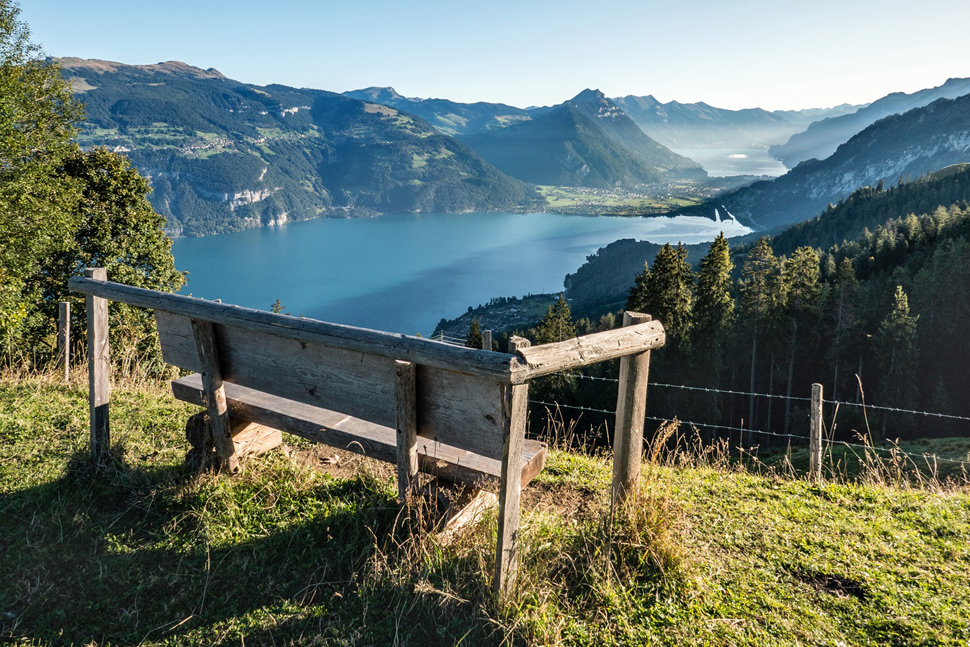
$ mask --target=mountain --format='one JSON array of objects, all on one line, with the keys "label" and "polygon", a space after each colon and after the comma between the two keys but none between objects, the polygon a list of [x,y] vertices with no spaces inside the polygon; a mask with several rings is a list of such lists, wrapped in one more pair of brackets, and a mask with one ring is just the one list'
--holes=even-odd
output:
[{"label": "mountain", "polygon": [[698,164],[672,151],[650,138],[615,104],[598,91],[586,90],[570,100],[557,106],[530,111],[531,119],[502,128],[458,137],[465,143],[502,171],[523,181],[543,185],[578,186],[601,188],[619,186],[630,187],[676,179],[702,179],[707,175]]},{"label": "mountain", "polygon": [[770,147],[769,152],[788,167],[793,169],[798,163],[811,159],[825,159],[835,152],[838,146],[880,119],[895,114],[901,114],[913,109],[925,106],[941,98],[953,99],[970,93],[970,78],[947,80],[943,85],[908,94],[900,92],[890,94],[852,113],[836,117],[831,117],[812,123],[805,131],[791,136],[787,143]]},{"label": "mountain", "polygon": [[481,102],[469,104],[442,99],[421,99],[404,97],[390,87],[371,87],[363,89],[345,92],[344,96],[393,107],[423,118],[440,132],[449,135],[464,135],[499,128],[530,119],[529,111],[504,104]]},{"label": "mountain", "polygon": [[841,113],[853,106],[840,106],[829,109],[812,109],[800,111],[767,111],[760,108],[733,110],[717,108],[705,103],[681,103],[677,101],[662,103],[651,95],[643,96],[629,95],[611,99],[617,105],[649,136],[669,148],[689,154],[689,149],[706,148],[731,148],[740,149],[763,148],[786,140],[815,119]]},{"label": "mountain", "polygon": [[891,185],[897,178],[916,177],[952,165],[970,161],[970,94],[954,99],[940,99],[927,106],[877,121],[842,145],[828,159],[803,162],[783,176],[770,181],[760,181],[719,198],[716,204],[722,204],[736,217],[762,228],[771,230],[810,218],[860,187],[875,186],[880,182]]},{"label": "mountain", "polygon": [[381,212],[454,211],[508,209],[534,201],[534,190],[501,173],[466,146],[432,128],[426,121],[396,109],[328,92],[275,85],[261,87],[232,80],[211,69],[205,70],[177,62],[138,66],[73,58],[56,60],[86,107],[86,119],[78,139],[83,147],[101,145],[129,155],[136,167],[153,182],[151,202],[167,218],[166,231],[173,235],[204,235],[321,216],[373,215]]}]

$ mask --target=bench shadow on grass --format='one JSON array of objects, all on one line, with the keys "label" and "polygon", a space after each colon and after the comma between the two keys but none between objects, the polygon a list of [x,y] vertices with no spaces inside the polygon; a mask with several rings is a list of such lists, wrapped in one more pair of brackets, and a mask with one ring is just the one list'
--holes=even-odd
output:
[{"label": "bench shadow on grass", "polygon": [[[95,469],[85,451],[72,456],[61,479],[0,496],[0,642],[25,639],[54,644],[135,644],[142,642],[237,644],[245,634],[245,644],[392,644],[397,639],[409,644],[456,644],[464,637],[467,645],[500,642],[478,603],[415,594],[414,579],[371,576],[367,565],[385,549],[383,539],[398,531],[398,508],[378,481],[363,475],[349,480],[328,480],[288,501],[300,520],[270,531],[263,528],[259,507],[250,506],[243,518],[226,518],[224,509],[219,524],[207,523],[225,485],[217,480],[204,495],[196,485],[197,476],[182,465],[129,465],[115,452],[107,468]],[[214,535],[244,525],[240,540]],[[456,566],[474,572],[474,564]]]}]

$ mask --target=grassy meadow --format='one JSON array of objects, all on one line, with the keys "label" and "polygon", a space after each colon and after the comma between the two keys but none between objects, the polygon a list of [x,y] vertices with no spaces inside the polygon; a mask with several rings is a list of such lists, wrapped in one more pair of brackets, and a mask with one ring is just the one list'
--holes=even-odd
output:
[{"label": "grassy meadow", "polygon": [[970,496],[965,477],[935,478],[888,463],[864,462],[851,474],[816,485],[798,477],[798,451],[776,466],[735,464],[724,451],[669,451],[670,444],[650,449],[639,493],[623,509],[609,510],[609,457],[552,450],[546,469],[525,491],[519,587],[502,607],[489,594],[495,527],[493,518],[446,542],[424,527],[421,508],[399,509],[391,467],[297,440],[249,463],[237,477],[192,473],[184,467],[183,423],[195,408],[173,400],[162,383],[125,381],[116,384],[112,402],[113,461],[96,470],[87,457],[86,377],[65,385],[55,376],[8,375],[0,379],[0,643],[34,645],[758,645],[967,645],[970,641]]}]

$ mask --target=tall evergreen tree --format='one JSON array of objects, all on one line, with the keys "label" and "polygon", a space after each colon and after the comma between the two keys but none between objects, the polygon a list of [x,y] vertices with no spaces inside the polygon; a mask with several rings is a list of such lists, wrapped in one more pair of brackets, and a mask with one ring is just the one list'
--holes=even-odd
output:
[{"label": "tall evergreen tree", "polygon": [[472,320],[469,331],[465,341],[465,346],[470,348],[481,349],[483,342],[483,337],[477,315]]},{"label": "tall evergreen tree", "polygon": [[729,245],[722,231],[712,243],[707,254],[700,260],[697,280],[697,287],[693,321],[695,346],[707,349],[719,349],[733,319],[735,307],[734,299],[731,293],[732,284],[731,273],[734,267],[731,261]]},{"label": "tall evergreen tree", "polygon": [[[880,393],[881,399],[890,406],[913,409],[916,405],[917,393],[917,366],[919,355],[919,350],[916,344],[917,323],[918,317],[910,314],[908,297],[901,286],[896,286],[891,309],[879,326],[876,339],[882,373]],[[887,425],[884,417],[883,428],[884,437]]]},{"label": "tall evergreen tree", "polygon": [[550,306],[536,330],[536,342],[540,344],[557,342],[576,337],[575,325],[572,318],[570,308],[562,293],[560,293],[556,303]]},{"label": "tall evergreen tree", "polygon": [[681,350],[689,348],[689,335],[692,323],[693,287],[693,273],[687,258],[687,250],[680,242],[676,248],[667,243],[659,250],[651,267],[645,266],[644,272],[638,275],[628,297],[627,306],[629,310],[650,314],[663,324],[669,344]]},{"label": "tall evergreen tree", "polygon": [[784,284],[785,304],[784,313],[789,333],[789,360],[785,410],[785,433],[789,433],[790,425],[791,400],[796,357],[800,342],[804,345],[809,345],[808,334],[818,329],[816,323],[818,311],[820,260],[816,251],[810,247],[799,247],[784,263],[782,269],[782,279]]},{"label": "tall evergreen tree", "polygon": [[[764,333],[779,296],[778,289],[779,263],[772,250],[767,237],[762,237],[750,250],[742,269],[740,285],[740,302],[746,331],[751,339],[750,392],[755,393],[757,366],[757,354],[759,339]],[[749,396],[749,410],[747,424],[749,430],[755,427],[755,405],[753,396]],[[748,440],[749,446],[753,441],[753,436],[749,431]]]}]

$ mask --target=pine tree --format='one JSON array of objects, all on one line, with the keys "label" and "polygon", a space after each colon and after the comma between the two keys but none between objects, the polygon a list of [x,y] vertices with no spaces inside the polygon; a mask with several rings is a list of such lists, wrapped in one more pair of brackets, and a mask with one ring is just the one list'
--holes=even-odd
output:
[{"label": "pine tree", "polygon": [[[755,393],[757,362],[757,352],[759,339],[765,332],[771,313],[781,296],[778,287],[779,264],[766,237],[762,237],[751,249],[743,266],[740,285],[740,302],[746,328],[751,338],[750,392]],[[749,412],[747,424],[749,429],[753,429],[755,422],[754,397],[749,395]],[[748,444],[752,444],[753,436],[749,431]]]},{"label": "pine tree", "polygon": [[[917,316],[910,315],[908,298],[901,286],[896,286],[892,308],[879,325],[876,340],[882,374],[880,393],[882,400],[890,406],[911,409],[915,406],[917,397],[916,370],[919,354],[916,342]],[[885,436],[886,422],[884,417],[883,434]]]},{"label": "pine tree", "polygon": [[681,243],[675,249],[668,243],[659,250],[651,267],[645,267],[644,272],[638,275],[628,297],[627,308],[633,311],[649,314],[662,323],[666,332],[668,343],[682,350],[689,348],[689,335],[692,323],[693,287],[693,273],[687,258],[687,250]]},{"label": "pine tree", "polygon": [[549,307],[547,312],[536,329],[536,342],[539,344],[559,342],[576,336],[575,325],[572,318],[570,308],[564,297],[560,292],[557,302]]},{"label": "pine tree", "polygon": [[479,322],[477,316],[472,319],[469,331],[465,341],[465,346],[471,348],[482,349],[483,339]]},{"label": "pine tree", "polygon": [[784,314],[789,332],[789,361],[785,409],[785,433],[789,433],[790,425],[791,399],[796,356],[800,342],[807,343],[806,330],[812,331],[818,328],[812,325],[816,322],[818,312],[820,261],[817,253],[812,247],[798,247],[790,258],[785,261],[782,268],[782,280],[784,284],[785,305]]},{"label": "pine tree", "polygon": [[735,303],[731,291],[732,284],[731,273],[733,269],[728,242],[722,232],[712,243],[707,254],[700,260],[693,320],[695,345],[700,348],[711,349],[719,348],[723,337],[728,330],[734,317]]}]

